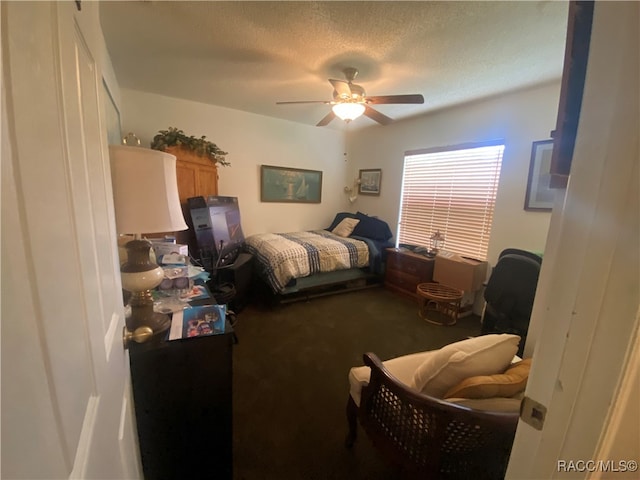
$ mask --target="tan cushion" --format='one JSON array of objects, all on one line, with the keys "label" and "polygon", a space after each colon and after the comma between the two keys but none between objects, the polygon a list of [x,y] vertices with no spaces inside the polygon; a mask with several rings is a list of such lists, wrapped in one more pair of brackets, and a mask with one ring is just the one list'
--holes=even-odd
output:
[{"label": "tan cushion", "polygon": [[474,376],[464,380],[445,393],[445,397],[455,397],[473,399],[485,399],[495,397],[512,397],[525,389],[531,365],[531,359],[526,359],[510,365],[506,371],[501,374]]},{"label": "tan cushion", "polygon": [[[428,356],[433,355],[435,351],[425,351],[394,358],[382,362],[386,369],[403,384],[408,385],[412,384],[412,377],[417,367],[425,361]],[[363,387],[369,383],[370,375],[370,369],[368,366],[352,367],[349,372],[350,394],[357,406],[360,406],[361,392]]]},{"label": "tan cushion", "polygon": [[356,226],[360,221],[359,219],[351,218],[344,218],[331,232],[342,237],[346,237],[350,236]]},{"label": "tan cushion", "polygon": [[477,410],[484,410],[496,412],[509,412],[516,413],[520,412],[521,398],[510,398],[498,397],[496,398],[475,399],[459,398],[446,398],[446,401]]},{"label": "tan cushion", "polygon": [[466,378],[479,375],[490,375],[503,372],[509,365],[517,351],[520,337],[516,335],[506,334],[492,334],[473,338],[447,345],[436,351],[436,355],[431,355],[417,368],[413,377],[413,387],[425,394],[443,399],[446,392]]}]

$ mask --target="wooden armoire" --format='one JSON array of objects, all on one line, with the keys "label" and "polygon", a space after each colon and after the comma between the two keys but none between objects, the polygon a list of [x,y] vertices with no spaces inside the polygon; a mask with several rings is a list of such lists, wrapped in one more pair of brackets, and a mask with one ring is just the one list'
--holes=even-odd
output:
[{"label": "wooden armoire", "polygon": [[218,181],[217,166],[212,160],[207,157],[201,156],[191,150],[180,147],[172,146],[166,148],[166,152],[175,155],[177,159],[176,166],[178,189],[181,204],[186,203],[187,199],[191,197],[213,195],[217,195],[218,191]]},{"label": "wooden armoire", "polygon": [[176,242],[188,245],[191,256],[198,258],[197,244],[189,210],[186,199],[193,197],[214,195],[218,195],[218,179],[217,166],[210,158],[199,155],[192,150],[176,146],[166,147],[166,152],[176,156],[176,167],[178,191],[184,217],[189,229],[181,232],[176,232]]}]

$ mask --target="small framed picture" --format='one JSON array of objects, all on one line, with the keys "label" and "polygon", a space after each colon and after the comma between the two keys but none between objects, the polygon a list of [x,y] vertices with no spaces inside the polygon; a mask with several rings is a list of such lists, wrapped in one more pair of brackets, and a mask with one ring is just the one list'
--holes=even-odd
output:
[{"label": "small framed picture", "polygon": [[381,177],[381,169],[360,169],[359,172],[359,193],[365,195],[380,195]]},{"label": "small framed picture", "polygon": [[532,145],[532,150],[527,183],[524,210],[531,211],[552,211],[555,193],[550,187],[550,182],[551,176],[550,171],[551,159],[553,148],[553,140],[545,140],[543,141],[535,141]]}]

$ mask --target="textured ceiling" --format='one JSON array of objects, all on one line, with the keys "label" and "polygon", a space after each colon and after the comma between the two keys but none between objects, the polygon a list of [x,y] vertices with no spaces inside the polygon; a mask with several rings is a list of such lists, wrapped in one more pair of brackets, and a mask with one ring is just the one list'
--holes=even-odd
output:
[{"label": "textured ceiling", "polygon": [[[331,100],[333,90],[327,78],[343,79],[342,68],[355,67],[360,71],[355,83],[362,85],[370,96],[421,93],[425,99],[424,105],[379,105],[375,108],[396,120],[560,78],[562,72],[568,3],[555,1],[477,2],[311,2],[128,1],[101,3],[101,23],[116,75],[122,87],[202,102],[313,125],[328,113],[330,106],[321,104],[275,105],[275,101]],[[349,129],[378,125],[365,116],[350,123]],[[344,122],[335,119],[330,128],[345,128]]]}]

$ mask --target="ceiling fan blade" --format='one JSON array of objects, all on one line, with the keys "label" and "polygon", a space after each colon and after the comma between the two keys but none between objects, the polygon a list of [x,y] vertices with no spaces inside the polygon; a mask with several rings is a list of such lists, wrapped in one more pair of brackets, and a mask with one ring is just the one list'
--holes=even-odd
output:
[{"label": "ceiling fan blade", "polygon": [[327,115],[316,124],[316,126],[325,126],[331,122],[336,116],[334,112],[330,111]]},{"label": "ceiling fan blade", "polygon": [[351,89],[348,83],[343,80],[329,79],[330,84],[331,83],[339,97],[351,98]]},{"label": "ceiling fan blade", "polygon": [[332,102],[328,101],[284,101],[282,102],[276,102],[277,105],[292,104],[310,104],[314,103],[329,104]]},{"label": "ceiling fan blade", "polygon": [[387,125],[393,121],[391,118],[375,110],[367,105],[365,105],[364,115],[383,125]]},{"label": "ceiling fan blade", "polygon": [[397,95],[375,96],[367,96],[366,99],[368,103],[375,104],[424,104],[424,97],[420,94],[407,94],[405,95]]}]

